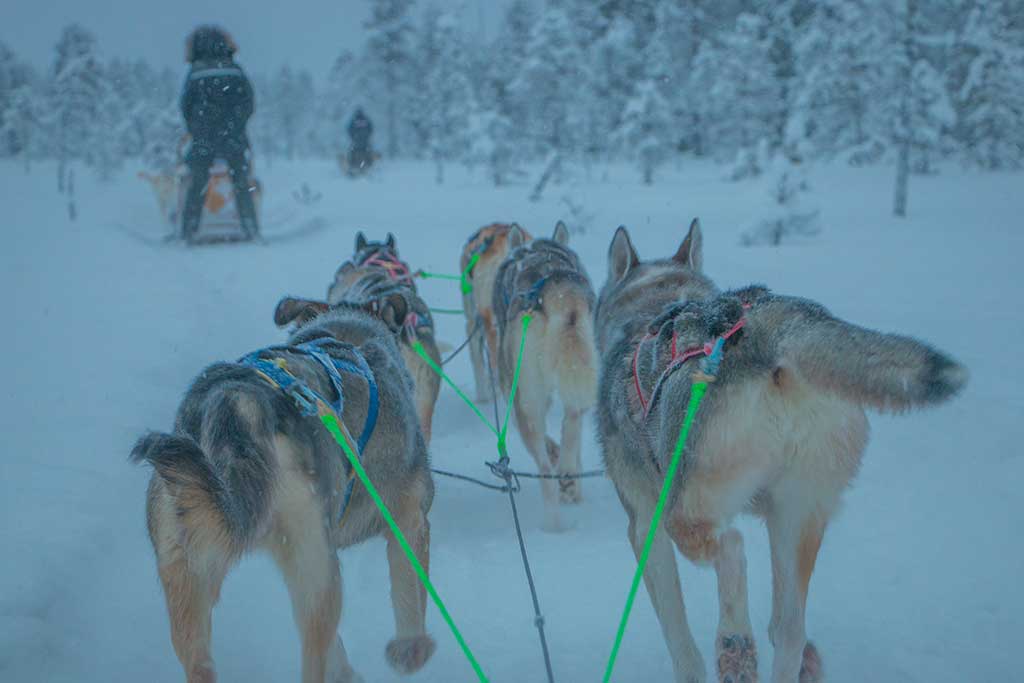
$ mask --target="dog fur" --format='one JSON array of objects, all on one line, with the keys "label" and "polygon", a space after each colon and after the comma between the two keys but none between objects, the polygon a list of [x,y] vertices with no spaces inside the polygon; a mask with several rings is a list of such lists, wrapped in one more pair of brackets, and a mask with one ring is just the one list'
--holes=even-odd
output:
[{"label": "dog fur", "polygon": [[[303,418],[289,397],[266,382],[252,368],[221,362],[207,368],[192,384],[179,408],[173,433],[150,433],[139,440],[130,456],[134,462],[148,462],[155,469],[147,494],[148,527],[166,597],[173,645],[190,683],[210,683],[216,680],[211,653],[211,617],[224,577],[242,555],[257,550],[269,550],[282,572],[289,589],[302,643],[302,679],[304,683],[346,683],[361,680],[352,669],[337,631],[342,601],[339,564],[336,551],[376,536],[385,536],[397,633],[385,650],[390,665],[401,673],[415,672],[429,660],[435,645],[425,629],[426,591],[364,488],[357,482],[342,525],[336,521],[349,471],[347,458],[316,416]],[[363,465],[425,568],[429,566],[429,511],[434,493],[426,448],[411,401],[411,381],[392,336],[380,321],[356,307],[339,307],[298,328],[289,338],[292,345],[327,336],[357,346],[374,373],[381,396],[378,424],[362,456]],[[290,371],[328,399],[335,393],[324,369],[306,356],[283,349],[272,354],[286,360]],[[345,373],[344,426],[362,426],[368,411],[368,390],[363,378]]]},{"label": "dog fur", "polygon": [[[528,242],[533,237],[516,224],[493,223],[476,231],[465,244],[460,258],[459,273],[465,272],[474,254],[480,252],[480,257],[468,278],[472,286],[471,292],[463,293],[463,307],[466,318],[466,337],[474,337],[469,347],[474,375],[477,402],[485,403],[493,400],[490,388],[490,373],[497,373],[498,333],[492,305],[495,282],[498,270],[510,252],[509,235],[512,229],[518,228]],[[485,343],[491,363],[490,368],[485,365]],[[477,330],[478,323],[482,328]]]},{"label": "dog fur", "polygon": [[[533,316],[526,334],[525,348],[518,387],[513,403],[516,425],[541,474],[575,475],[581,470],[580,444],[583,414],[595,404],[596,396],[598,357],[594,344],[593,314],[595,302],[593,289],[577,256],[568,247],[569,235],[565,225],[559,222],[551,239],[529,240],[524,231],[514,226],[508,234],[509,255],[496,274],[491,306],[497,326],[498,342],[497,360],[499,379],[504,396],[509,397],[523,333],[521,320],[527,312]],[[567,477],[559,480],[541,479],[545,510],[544,528],[556,531],[563,528],[558,503],[579,503],[582,499],[580,480]],[[559,444],[546,436],[546,417],[556,391],[563,406],[563,419]]]},{"label": "dog fur", "polygon": [[[747,604],[746,570],[742,535],[732,526],[735,516],[745,511],[764,518],[770,538],[773,578],[773,609],[769,633],[775,652],[771,678],[774,683],[812,683],[823,679],[821,657],[806,637],[804,618],[808,586],[827,524],[858,471],[869,433],[864,408],[896,412],[937,404],[952,398],[966,384],[967,371],[947,356],[914,339],[865,329],[833,317],[823,306],[804,299],[774,295],[759,286],[721,295],[701,270],[701,229],[695,221],[679,250],[671,259],[641,263],[624,227],[616,233],[609,252],[609,278],[601,293],[597,315],[602,362],[598,409],[599,436],[608,473],[628,514],[628,539],[639,557],[701,361],[692,359],[666,373],[675,340],[677,349],[698,348],[720,336],[744,316],[746,324],[726,343],[723,361],[693,424],[644,576],[673,662],[676,681],[689,683],[705,681],[705,667],[687,622],[672,543],[691,561],[713,566],[718,576],[720,609],[716,648],[719,681],[757,681],[757,658]],[[645,410],[635,387],[648,387],[649,407]]]},{"label": "dog fur", "polygon": [[[427,354],[439,366],[441,359],[432,316],[428,306],[419,295],[407,264],[403,264],[410,276],[394,279],[384,267],[365,263],[374,255],[399,259],[396,240],[390,232],[384,242],[368,241],[361,231],[356,236],[355,252],[351,261],[346,261],[336,271],[334,280],[328,288],[327,301],[320,305],[324,308],[346,301],[362,304],[380,303],[376,312],[384,313],[390,310],[391,315],[402,315],[398,320],[383,320],[397,339],[402,356],[413,378],[415,389],[415,404],[425,438],[429,446],[432,434],[432,419],[441,384],[440,376],[414,351],[412,343],[419,340]],[[415,314],[416,325],[412,329],[404,324],[409,314]],[[404,314],[398,310],[398,296],[404,304]],[[389,310],[383,305],[386,300],[393,304]]]}]

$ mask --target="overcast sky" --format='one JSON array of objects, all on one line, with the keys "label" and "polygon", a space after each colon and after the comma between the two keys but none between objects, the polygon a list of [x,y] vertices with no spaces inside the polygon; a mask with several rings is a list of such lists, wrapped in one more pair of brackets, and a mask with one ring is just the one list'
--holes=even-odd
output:
[{"label": "overcast sky", "polygon": [[[345,48],[357,49],[363,43],[363,23],[368,15],[370,0],[0,0],[0,39],[19,55],[41,69],[50,68],[54,58],[54,45],[64,25],[78,21],[97,36],[99,48],[104,56],[140,56],[155,64],[183,70],[184,38],[192,27],[200,23],[219,23],[226,27],[239,45],[238,59],[251,71],[269,71],[286,63],[309,68],[317,79],[324,77],[338,54]],[[440,5],[462,6],[467,28],[476,30],[482,13],[487,30],[492,30],[503,0],[437,0]]]}]

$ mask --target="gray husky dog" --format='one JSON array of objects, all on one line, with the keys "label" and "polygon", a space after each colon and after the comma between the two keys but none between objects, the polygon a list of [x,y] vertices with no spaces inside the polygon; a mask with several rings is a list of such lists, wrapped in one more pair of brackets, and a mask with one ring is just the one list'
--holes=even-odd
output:
[{"label": "gray husky dog", "polygon": [[[152,433],[141,438],[132,452],[132,461],[150,463],[155,471],[147,493],[147,520],[170,617],[172,642],[190,683],[211,683],[216,679],[211,654],[211,614],[227,572],[244,553],[268,549],[282,571],[289,590],[302,642],[302,682],[359,682],[337,633],[342,599],[337,550],[382,534],[386,540],[397,635],[385,649],[390,666],[406,674],[422,668],[434,651],[434,642],[425,630],[426,591],[365,489],[358,482],[349,490],[351,467],[344,453],[316,416],[303,416],[293,399],[254,368],[241,363],[218,363],[208,367],[192,384],[179,408],[173,433]],[[357,307],[340,306],[295,330],[286,346],[264,350],[260,357],[285,366],[290,374],[329,401],[338,394],[325,367],[295,346],[326,337],[323,348],[333,362],[357,363],[364,358],[379,393],[379,414],[360,459],[423,566],[429,567],[429,513],[434,491],[425,444],[411,400],[412,383],[393,337],[379,320]],[[374,424],[369,418],[373,402],[368,373],[341,372],[344,401],[341,421],[344,428]]]},{"label": "gray husky dog", "polygon": [[[419,341],[428,356],[439,366],[441,361],[439,345],[436,338],[434,321],[428,306],[417,292],[413,275],[408,265],[399,259],[395,237],[389,232],[384,242],[368,241],[361,231],[357,234],[354,257],[339,267],[328,289],[327,300],[322,305],[323,310],[344,301],[363,302],[394,300],[392,295],[399,294],[406,303],[404,317],[399,321],[385,320],[398,342],[402,356],[413,378],[415,388],[414,399],[424,436],[429,446],[432,435],[432,419],[441,384],[440,376],[417,354],[413,347],[414,342]],[[305,307],[305,313],[314,312],[313,308]]]},{"label": "gray husky dog", "polygon": [[[594,292],[577,255],[567,247],[569,236],[566,226],[559,221],[552,238],[529,241],[522,229],[514,227],[509,234],[510,253],[499,269],[495,279],[492,306],[498,329],[497,362],[501,387],[506,399],[510,394],[523,333],[522,322],[524,315],[531,314],[532,320],[527,331],[518,389],[513,402],[517,427],[541,474],[573,475],[580,472],[580,444],[583,415],[596,401],[597,363],[593,326]],[[544,528],[551,530],[562,529],[558,502],[577,503],[582,500],[580,480],[567,477],[559,480],[541,479],[545,510]],[[546,417],[556,390],[564,408],[560,444],[545,436]]]},{"label": "gray husky dog", "polygon": [[[804,299],[775,295],[758,286],[721,295],[701,270],[701,232],[695,221],[678,252],[670,259],[641,263],[625,229],[619,228],[610,247],[608,280],[601,293],[597,315],[602,364],[599,392],[599,433],[607,469],[629,517],[629,541],[639,557],[696,379],[713,380],[690,432],[644,577],[672,659],[677,682],[705,681],[704,663],[688,626],[672,543],[692,562],[713,565],[718,577],[720,612],[715,654],[720,682],[757,681],[757,659],[748,610],[743,538],[732,525],[737,514],[748,512],[764,518],[770,539],[773,579],[773,606],[769,635],[775,650],[771,680],[775,683],[811,683],[824,680],[821,658],[806,637],[804,617],[808,586],[826,526],[859,468],[869,435],[865,408],[896,412],[943,403],[966,384],[967,370],[945,355],[916,339],[868,330],[833,317],[823,306]],[[701,362],[711,342],[726,338],[718,377],[703,377]]]}]

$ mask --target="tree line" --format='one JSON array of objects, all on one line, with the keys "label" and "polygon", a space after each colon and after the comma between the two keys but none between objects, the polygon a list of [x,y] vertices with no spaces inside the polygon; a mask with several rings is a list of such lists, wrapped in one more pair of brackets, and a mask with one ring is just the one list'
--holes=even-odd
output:
[{"label": "tree line", "polygon": [[[895,161],[898,176],[931,172],[937,162],[950,159],[983,169],[1019,169],[1024,163],[1024,4],[1019,0],[551,0],[510,0],[493,36],[476,36],[449,3],[373,0],[362,48],[343,50],[317,79],[308,66],[285,65],[272,74],[253,74],[258,110],[250,125],[250,136],[259,159],[333,157],[346,148],[345,123],[355,106],[363,106],[377,122],[377,143],[386,157],[431,159],[442,181],[446,164],[463,163],[482,165],[497,185],[514,180],[528,161],[592,164],[629,158],[645,181],[653,183],[662,164],[684,155],[715,158],[756,174],[761,160],[780,154],[795,162],[837,158],[856,165]],[[103,56],[93,35],[79,25],[66,27],[56,43],[52,67],[40,74],[0,44],[0,156],[84,163],[107,175],[131,157],[158,168],[172,163],[183,128],[177,108],[180,75],[136,59]]]}]

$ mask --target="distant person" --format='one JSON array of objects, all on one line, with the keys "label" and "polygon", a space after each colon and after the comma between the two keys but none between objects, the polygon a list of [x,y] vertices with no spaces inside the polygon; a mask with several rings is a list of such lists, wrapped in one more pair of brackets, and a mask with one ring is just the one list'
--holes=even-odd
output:
[{"label": "distant person", "polygon": [[370,140],[373,130],[372,122],[361,108],[357,108],[349,123],[348,132],[351,142],[349,156],[349,166],[352,171],[368,168],[373,163],[373,157],[370,145]]},{"label": "distant person", "polygon": [[210,169],[215,159],[222,159],[227,163],[233,183],[235,201],[243,232],[248,239],[258,235],[258,226],[253,198],[250,192],[247,123],[253,112],[253,91],[250,81],[233,57],[237,47],[227,32],[217,26],[199,26],[188,38],[186,44],[186,60],[192,65],[181,96],[181,108],[192,141],[185,160],[191,174],[182,216],[183,237],[189,241],[198,232]]}]

